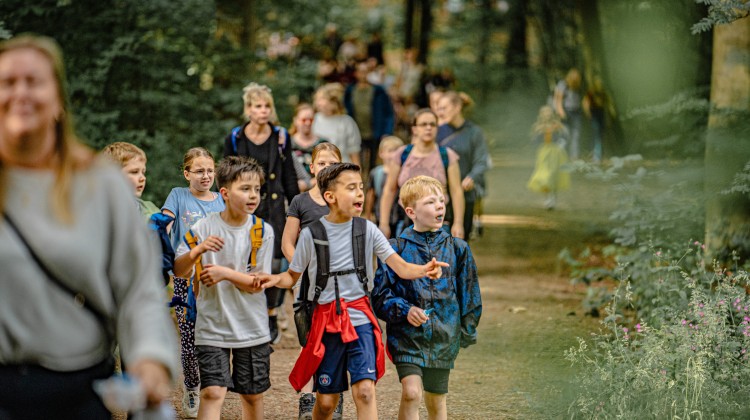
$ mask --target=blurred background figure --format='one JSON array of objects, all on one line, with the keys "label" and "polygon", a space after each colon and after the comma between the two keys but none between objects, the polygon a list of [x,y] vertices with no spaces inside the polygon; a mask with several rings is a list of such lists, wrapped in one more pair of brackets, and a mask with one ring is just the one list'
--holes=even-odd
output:
[{"label": "blurred background figure", "polygon": [[581,123],[582,116],[581,109],[582,104],[581,85],[581,75],[578,69],[572,67],[568,72],[563,80],[559,81],[555,88],[553,98],[554,110],[565,125],[569,133],[569,153],[570,159],[575,160],[579,158],[579,146]]},{"label": "blurred background figure", "polygon": [[343,104],[344,88],[340,83],[329,83],[318,88],[314,95],[314,104],[316,111],[312,128],[314,134],[336,145],[340,151],[344,162],[360,164],[361,138],[359,129],[353,118],[347,115]]},{"label": "blurred background figure", "polygon": [[565,141],[567,134],[567,130],[550,106],[543,106],[540,110],[537,119],[532,128],[532,139],[538,146],[534,170],[526,186],[531,190],[545,195],[544,207],[549,210],[554,209],[557,203],[557,192],[568,189],[570,185],[570,174],[562,167],[569,161],[565,149]]},{"label": "blurred background figure", "polygon": [[465,238],[469,239],[468,235],[472,232],[475,206],[485,194],[485,172],[489,169],[490,157],[486,140],[482,129],[464,116],[464,110],[474,104],[470,97],[462,92],[449,91],[442,94],[437,103],[438,122],[442,122],[437,131],[437,142],[440,146],[450,148],[458,154],[459,160],[460,176],[465,205],[463,223]]},{"label": "blurred background figure", "polygon": [[94,381],[112,376],[114,369],[113,347],[118,342],[123,366],[139,381],[151,405],[170,397],[170,381],[176,374],[176,337],[167,309],[157,245],[141,219],[132,191],[119,169],[104,157],[99,158],[79,141],[72,125],[72,112],[68,105],[62,53],[52,39],[27,35],[0,43],[0,209],[4,215],[0,225],[0,290],[0,419],[55,418],[108,419],[112,417],[92,388]]},{"label": "blurred background figure", "polygon": [[594,78],[591,86],[587,91],[583,99],[582,105],[584,114],[591,120],[592,132],[592,162],[597,164],[601,162],[603,153],[602,146],[607,113],[614,118],[615,114],[614,107],[605,89],[601,78],[598,76]]},{"label": "blurred background figure", "polygon": [[352,117],[357,124],[361,135],[362,169],[363,174],[367,174],[374,167],[377,160],[377,153],[380,141],[385,136],[393,134],[395,116],[391,100],[383,87],[369,83],[367,77],[370,68],[367,61],[358,61],[355,68],[355,76],[356,82],[347,86],[344,97],[344,102],[348,115]]}]

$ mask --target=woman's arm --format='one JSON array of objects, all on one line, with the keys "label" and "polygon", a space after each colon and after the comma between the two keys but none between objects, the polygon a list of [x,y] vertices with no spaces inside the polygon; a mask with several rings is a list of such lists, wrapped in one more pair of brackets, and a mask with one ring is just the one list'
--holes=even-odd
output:
[{"label": "woman's arm", "polygon": [[380,201],[380,213],[381,217],[379,221],[379,228],[388,239],[391,235],[389,222],[391,211],[395,201],[395,195],[398,188],[398,179],[400,168],[393,164],[388,164],[390,165]]},{"label": "woman's arm", "polygon": [[465,208],[465,204],[462,185],[461,184],[459,166],[457,162],[454,162],[449,165],[448,172],[448,187],[453,210],[453,218],[451,230],[452,236],[463,239],[465,233],[463,227],[463,221]]},{"label": "woman's arm", "polygon": [[292,261],[297,241],[299,236],[300,226],[300,219],[294,216],[287,216],[286,222],[282,236],[281,245],[282,251],[287,261]]}]

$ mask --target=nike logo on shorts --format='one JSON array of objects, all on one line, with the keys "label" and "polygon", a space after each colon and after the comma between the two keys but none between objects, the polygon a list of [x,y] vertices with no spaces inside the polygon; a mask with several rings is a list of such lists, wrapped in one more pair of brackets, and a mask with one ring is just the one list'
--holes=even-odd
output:
[{"label": "nike logo on shorts", "polygon": [[369,373],[375,373],[375,370],[371,369],[368,368],[367,371]]}]

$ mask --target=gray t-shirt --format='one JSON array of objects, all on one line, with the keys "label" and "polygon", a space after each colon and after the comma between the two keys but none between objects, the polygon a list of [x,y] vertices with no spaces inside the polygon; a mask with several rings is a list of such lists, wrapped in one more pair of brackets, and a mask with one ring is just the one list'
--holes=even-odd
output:
[{"label": "gray t-shirt", "polygon": [[[197,300],[197,315],[195,327],[195,344],[226,348],[239,348],[255,346],[270,341],[266,299],[264,293],[250,293],[241,290],[228,281],[222,281],[211,287],[201,287]],[[274,233],[270,224],[264,223],[263,242],[256,256],[256,267],[249,270],[248,263],[251,250],[250,229],[253,225],[253,218],[249,217],[243,226],[231,226],[222,220],[220,213],[212,213],[195,224],[191,230],[201,241],[212,235],[224,239],[224,247],[218,252],[207,252],[202,255],[202,263],[223,266],[239,272],[259,272],[270,273],[273,256]],[[183,240],[175,253],[178,257],[190,251]]]},{"label": "gray t-shirt", "polygon": [[313,133],[318,137],[326,139],[338,147],[342,156],[343,162],[350,162],[350,155],[361,152],[361,136],[359,128],[353,118],[348,115],[344,114],[328,116],[319,112],[315,114],[312,129]]},{"label": "gray t-shirt", "polygon": [[[96,162],[90,168],[76,171],[71,180],[70,201],[74,220],[69,224],[62,223],[53,214],[50,192],[54,187],[54,174],[50,171],[11,168],[7,169],[5,210],[13,219],[24,236],[48,268],[75,290],[81,292],[89,303],[116,318],[117,338],[124,364],[132,364],[135,360],[149,359],[161,362],[176,376],[176,334],[166,306],[167,297],[163,284],[156,236],[148,230],[134,203],[133,189],[127,184],[118,167],[105,162]],[[109,351],[102,328],[92,314],[75,303],[73,297],[51,282],[33,261],[17,236],[0,220],[0,332],[0,365],[28,363],[37,364],[56,371],[73,371],[90,367],[106,358]]]},{"label": "gray t-shirt", "polygon": [[[330,246],[330,271],[343,271],[354,267],[352,239],[352,221],[338,224],[331,223],[324,217],[320,219],[326,229]],[[374,258],[375,254],[383,262],[395,252],[383,234],[372,222],[367,221],[367,229],[365,243],[366,268],[368,281],[368,290],[373,290],[374,268]],[[301,231],[293,259],[290,265],[290,270],[301,273],[307,268],[311,284],[315,284],[316,279],[317,261],[312,235],[308,227]],[[355,273],[338,277],[339,287],[339,295],[346,301],[353,301],[365,295],[364,288]],[[335,301],[334,280],[330,277],[326,287],[322,292],[319,299],[319,303],[323,304]],[[371,321],[360,311],[349,308],[349,314],[353,326],[365,325]],[[314,298],[314,288],[310,287],[309,299]]]}]

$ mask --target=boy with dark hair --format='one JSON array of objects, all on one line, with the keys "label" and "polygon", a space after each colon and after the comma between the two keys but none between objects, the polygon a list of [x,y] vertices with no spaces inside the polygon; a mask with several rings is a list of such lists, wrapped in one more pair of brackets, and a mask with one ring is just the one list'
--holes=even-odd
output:
[{"label": "boy with dark hair", "polygon": [[241,395],[243,418],[263,418],[263,392],[270,388],[270,336],[266,300],[254,273],[270,271],[273,257],[274,232],[270,225],[252,215],[260,202],[260,189],[264,179],[263,169],[254,160],[244,157],[229,156],[220,162],[216,174],[219,190],[226,205],[225,211],[212,213],[195,224],[185,237],[185,242],[178,247],[174,271],[177,276],[190,277],[193,273],[203,287],[197,289],[197,315],[195,327],[195,341],[201,381],[201,402],[199,406],[198,419],[219,419],[224,399],[228,389]]},{"label": "boy with dark hair", "polygon": [[460,348],[476,343],[476,329],[481,315],[482,305],[475,263],[470,248],[464,240],[453,237],[442,229],[446,207],[443,186],[438,180],[425,176],[418,176],[409,180],[401,187],[399,197],[407,215],[413,222],[397,239],[391,239],[392,248],[407,261],[417,263],[430,260],[436,257],[450,265],[444,276],[436,280],[419,279],[414,281],[403,281],[398,273],[387,267],[380,267],[376,275],[372,302],[377,316],[386,321],[387,345],[390,357],[395,365],[402,385],[402,395],[398,419],[419,419],[419,408],[424,388],[425,403],[430,419],[447,419],[446,397],[448,390],[448,378]]},{"label": "boy with dark hair", "polygon": [[[323,418],[330,419],[339,399],[339,393],[348,389],[347,372],[349,372],[353,396],[359,418],[377,419],[375,384],[385,371],[385,360],[380,327],[372,311],[367,291],[372,287],[374,255],[394,269],[403,279],[439,278],[445,264],[432,260],[423,265],[406,263],[389,245],[386,239],[374,224],[358,217],[362,210],[364,199],[363,185],[359,165],[343,163],[329,166],[318,174],[318,183],[330,210],[329,214],[302,230],[288,271],[277,275],[258,275],[264,288],[273,286],[292,288],[306,268],[312,285],[309,295],[313,293],[316,304],[306,343],[290,375],[290,382],[298,392],[312,376],[317,395],[313,415],[316,419]],[[323,277],[323,282],[319,282],[319,264],[328,268]],[[317,261],[323,246],[329,257],[326,261]],[[365,260],[360,272],[357,266],[360,259]],[[324,232],[326,239],[319,239],[320,229]],[[360,252],[364,258],[357,257]]]}]

